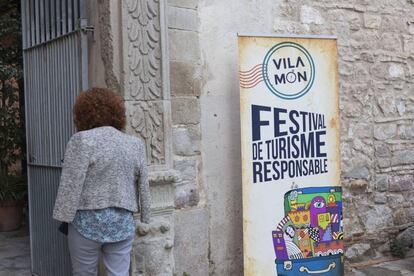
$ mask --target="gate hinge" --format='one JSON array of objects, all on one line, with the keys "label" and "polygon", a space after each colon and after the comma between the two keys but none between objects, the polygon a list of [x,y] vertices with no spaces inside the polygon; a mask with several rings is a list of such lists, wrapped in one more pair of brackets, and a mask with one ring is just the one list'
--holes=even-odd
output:
[{"label": "gate hinge", "polygon": [[89,32],[94,32],[94,26],[84,26],[80,28],[82,30],[80,31]]}]

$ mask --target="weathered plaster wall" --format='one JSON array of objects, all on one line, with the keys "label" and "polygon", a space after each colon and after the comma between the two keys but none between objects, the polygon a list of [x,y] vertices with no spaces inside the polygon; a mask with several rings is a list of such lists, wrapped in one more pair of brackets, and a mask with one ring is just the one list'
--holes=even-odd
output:
[{"label": "weathered plaster wall", "polygon": [[210,271],[216,275],[240,275],[242,269],[241,226],[241,192],[239,138],[239,125],[236,32],[268,33],[317,34],[337,35],[338,39],[340,84],[342,179],[344,190],[347,255],[351,259],[360,255],[371,256],[388,250],[388,242],[395,234],[413,224],[414,220],[413,196],[414,148],[414,99],[413,84],[414,64],[413,53],[414,39],[413,2],[396,0],[390,1],[252,1],[242,0],[218,1],[206,0],[199,3],[200,31],[200,43],[203,67],[201,97],[201,111],[203,171],[210,213]]},{"label": "weathered plaster wall", "polygon": [[242,245],[243,241],[242,230],[241,174],[240,143],[239,96],[237,37],[237,32],[246,32],[267,33],[272,32],[272,8],[276,2],[271,0],[261,1],[241,1],[237,0],[225,1],[207,1],[200,1],[199,9],[200,25],[200,45],[203,62],[203,85],[201,95],[201,113],[203,164],[204,179],[207,190],[210,219],[209,233],[210,253],[210,274],[215,275],[242,275],[243,265]]}]

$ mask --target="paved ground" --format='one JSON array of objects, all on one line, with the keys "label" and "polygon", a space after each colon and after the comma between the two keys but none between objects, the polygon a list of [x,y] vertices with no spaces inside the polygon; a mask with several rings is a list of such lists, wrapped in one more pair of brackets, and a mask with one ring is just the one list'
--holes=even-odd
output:
[{"label": "paved ground", "polygon": [[18,231],[10,232],[0,232],[0,276],[30,276],[30,254],[29,235],[27,227],[22,227]]},{"label": "paved ground", "polygon": [[[17,231],[11,232],[0,232],[0,276],[30,276],[30,255],[29,236],[27,227],[23,227]],[[347,265],[345,275],[348,276],[414,276],[414,248],[406,259],[395,260],[385,259],[357,264]]]},{"label": "paved ground", "polygon": [[381,260],[375,260],[368,262],[350,265],[346,266],[346,271],[345,275],[354,276],[414,276],[414,248],[408,255],[408,257],[404,259],[399,259],[385,258]]}]

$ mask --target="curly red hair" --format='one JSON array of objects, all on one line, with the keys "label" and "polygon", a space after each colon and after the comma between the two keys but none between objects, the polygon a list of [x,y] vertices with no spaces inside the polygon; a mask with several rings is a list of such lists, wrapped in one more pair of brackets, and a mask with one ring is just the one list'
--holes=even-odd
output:
[{"label": "curly red hair", "polygon": [[78,131],[81,131],[103,126],[111,126],[119,130],[124,130],[126,122],[125,107],[122,99],[117,94],[106,88],[98,88],[94,87],[89,89],[85,92],[81,92],[77,98],[73,110],[75,126]]}]

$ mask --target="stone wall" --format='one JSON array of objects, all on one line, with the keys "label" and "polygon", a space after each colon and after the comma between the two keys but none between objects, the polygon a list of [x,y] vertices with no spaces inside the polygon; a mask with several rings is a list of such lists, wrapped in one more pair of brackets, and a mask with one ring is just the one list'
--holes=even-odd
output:
[{"label": "stone wall", "polygon": [[297,1],[280,3],[276,13],[275,31],[320,34],[335,34],[338,38],[340,87],[342,177],[344,190],[345,214],[344,224],[348,250],[346,255],[351,258],[363,253],[367,256],[388,250],[387,240],[414,223],[413,196],[412,189],[414,185],[413,171],[414,167],[414,113],[413,68],[414,22],[411,15],[414,10],[413,1]]},{"label": "stone wall", "polygon": [[[414,98],[413,85],[414,61],[413,57],[414,41],[413,1],[321,1],[206,1],[199,4],[201,48],[204,57],[203,86],[201,97],[203,138],[203,148],[208,154],[203,165],[208,193],[212,195],[211,202],[211,222],[210,244],[217,254],[213,254],[212,260],[221,260],[219,267],[214,267],[219,275],[238,275],[230,273],[241,266],[241,253],[236,241],[241,239],[239,230],[231,227],[241,222],[240,186],[239,171],[237,55],[236,32],[293,34],[323,34],[338,36],[340,87],[341,147],[342,161],[342,183],[344,188],[346,241],[348,249],[346,255],[351,259],[361,255],[368,257],[388,251],[388,242],[395,234],[413,224],[414,220],[413,195],[414,180],[413,176],[414,164]],[[217,177],[214,171],[224,166],[225,171]],[[219,115],[219,120],[213,121],[210,110]],[[229,226],[221,233],[223,220]],[[224,216],[217,211],[222,208],[228,211]],[[215,243],[229,245],[224,249]],[[221,141],[213,140],[214,136],[219,136]]]},{"label": "stone wall", "polygon": [[[342,178],[344,191],[347,256],[352,259],[363,254],[369,256],[381,254],[388,249],[387,240],[414,223],[413,193],[414,149],[414,94],[412,90],[414,70],[414,38],[413,1],[401,0],[357,1],[253,0],[134,0],[124,1],[96,0],[90,2],[91,20],[96,29],[91,41],[90,72],[92,84],[111,87],[124,97],[128,110],[128,132],[146,140],[152,174],[151,183],[155,199],[155,221],[149,228],[139,227],[133,271],[138,275],[174,272],[178,275],[241,275],[243,267],[240,139],[237,33],[264,33],[325,34],[338,36],[340,87]],[[148,33],[146,44],[135,38],[141,27]],[[139,71],[139,59],[145,63],[144,71]],[[148,12],[148,17],[139,17],[142,10]]]},{"label": "stone wall", "polygon": [[176,230],[174,252],[176,275],[208,275],[208,247],[209,241],[208,237],[209,217],[206,207],[206,189],[203,184],[202,173],[202,167],[201,128],[200,124],[201,112],[200,107],[201,69],[201,62],[198,27],[198,0],[169,0],[167,16],[168,27],[170,76],[172,112],[172,121],[173,129],[172,133],[174,161],[174,169],[181,172],[181,181],[175,185],[175,210],[174,215],[175,221],[174,225]]}]

